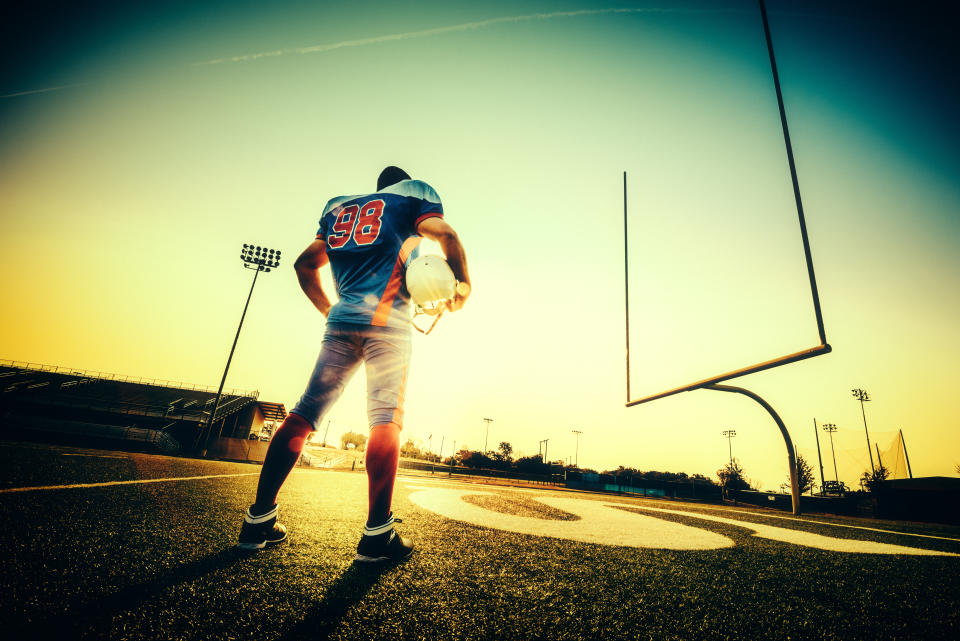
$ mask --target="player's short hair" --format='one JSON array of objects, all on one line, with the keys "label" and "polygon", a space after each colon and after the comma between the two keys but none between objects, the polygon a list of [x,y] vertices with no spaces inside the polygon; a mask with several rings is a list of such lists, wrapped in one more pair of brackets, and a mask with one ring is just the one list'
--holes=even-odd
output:
[{"label": "player's short hair", "polygon": [[377,192],[387,187],[403,180],[408,180],[412,177],[399,167],[393,166],[387,166],[380,174],[377,181]]}]

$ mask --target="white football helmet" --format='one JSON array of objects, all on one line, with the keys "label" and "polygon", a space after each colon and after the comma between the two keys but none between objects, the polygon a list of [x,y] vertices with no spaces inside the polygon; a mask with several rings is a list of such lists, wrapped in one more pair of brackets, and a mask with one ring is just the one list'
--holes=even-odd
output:
[{"label": "white football helmet", "polygon": [[415,305],[415,316],[421,314],[431,315],[436,317],[428,330],[424,331],[411,320],[412,325],[424,334],[428,334],[436,324],[446,307],[446,303],[455,296],[457,289],[457,281],[450,267],[443,257],[435,255],[423,255],[412,261],[406,269],[405,278],[406,287]]}]

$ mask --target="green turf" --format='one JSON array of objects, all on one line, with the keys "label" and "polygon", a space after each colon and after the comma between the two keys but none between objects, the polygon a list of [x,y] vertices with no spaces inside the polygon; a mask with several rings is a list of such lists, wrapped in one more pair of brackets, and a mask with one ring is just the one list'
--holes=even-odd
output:
[{"label": "green turf", "polygon": [[[257,476],[35,492],[0,493],[0,583],[4,600],[0,624],[13,638],[42,639],[55,632],[58,638],[151,639],[648,639],[959,639],[960,558],[839,554],[756,538],[749,529],[674,515],[656,516],[721,533],[736,542],[732,548],[695,552],[613,547],[510,533],[449,520],[409,502],[410,486],[471,487],[494,495],[466,499],[486,508],[545,519],[572,518],[535,500],[538,494],[420,477],[400,477],[393,509],[405,521],[399,527],[419,548],[406,564],[380,569],[358,568],[350,564],[365,517],[366,488],[363,474],[297,469],[281,493],[281,518],[291,532],[288,543],[252,556],[232,551],[243,511],[252,498]],[[74,483],[257,471],[255,466],[131,454],[118,458],[65,457],[66,448],[0,446],[2,486]],[[809,530],[824,534],[960,552],[960,543],[780,520],[742,514],[741,520]],[[705,506],[617,497],[617,501],[692,511]],[[893,524],[904,530],[950,535],[956,530],[909,524]],[[859,525],[886,526],[858,519],[834,520]],[[610,499],[599,495],[577,495],[594,500]]]}]

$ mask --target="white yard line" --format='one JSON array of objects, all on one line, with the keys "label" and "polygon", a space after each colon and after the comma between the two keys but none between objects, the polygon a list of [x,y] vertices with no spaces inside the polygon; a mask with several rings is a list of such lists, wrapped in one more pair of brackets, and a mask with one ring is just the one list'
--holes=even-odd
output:
[{"label": "white yard line", "polygon": [[184,477],[178,477],[107,482],[64,485],[40,486],[9,488],[0,489],[0,493],[7,493],[46,490],[53,490],[85,488],[101,487],[145,483],[198,480],[216,478],[235,477],[255,475],[260,475],[259,471],[255,472]]},{"label": "white yard line", "polygon": [[80,456],[87,457],[104,458],[121,459],[125,459],[129,457],[110,455],[89,454],[83,453],[61,453],[61,456]]}]

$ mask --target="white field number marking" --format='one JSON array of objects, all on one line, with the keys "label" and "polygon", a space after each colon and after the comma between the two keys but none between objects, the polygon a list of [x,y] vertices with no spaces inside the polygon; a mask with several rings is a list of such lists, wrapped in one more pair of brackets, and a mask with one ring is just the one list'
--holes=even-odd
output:
[{"label": "white field number marking", "polygon": [[701,513],[573,498],[542,496],[535,499],[540,503],[581,517],[576,521],[548,520],[501,513],[486,509],[463,500],[466,495],[495,495],[489,492],[442,488],[422,488],[410,494],[409,499],[419,506],[448,518],[477,525],[523,534],[626,547],[683,550],[700,550],[733,547],[733,539],[710,531],[615,508],[626,507],[722,523],[752,530],[755,537],[830,551],[850,553],[957,556],[951,553],[869,541],[836,538],[804,531],[747,522]]},{"label": "white field number marking", "polygon": [[492,493],[451,489],[431,488],[413,492],[409,498],[417,505],[451,519],[518,533],[609,545],[643,548],[661,548],[681,550],[699,550],[732,547],[735,543],[725,536],[697,528],[619,510],[597,501],[552,497],[541,497],[536,500],[549,506],[579,516],[579,521],[556,521],[495,512],[461,500],[465,495],[488,495]]}]

